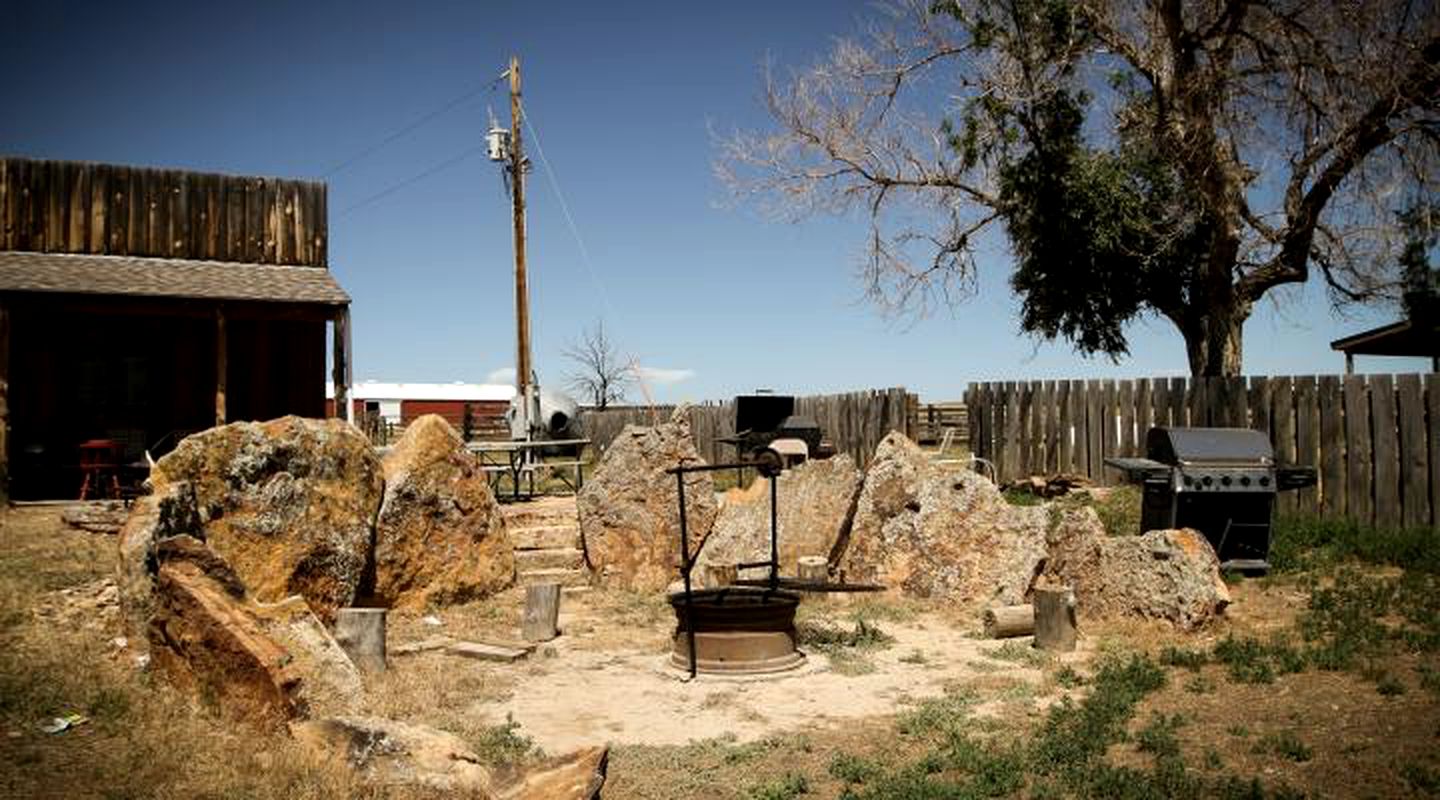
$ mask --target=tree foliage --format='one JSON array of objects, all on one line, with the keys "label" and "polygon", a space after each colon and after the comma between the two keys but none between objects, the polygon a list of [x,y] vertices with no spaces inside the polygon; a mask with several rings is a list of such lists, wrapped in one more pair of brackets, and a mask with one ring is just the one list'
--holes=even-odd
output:
[{"label": "tree foliage", "polygon": [[1145,314],[1161,315],[1182,333],[1194,374],[1237,374],[1243,324],[1256,302],[1278,286],[1305,282],[1316,269],[1338,303],[1398,296],[1396,202],[1405,193],[1433,194],[1440,132],[1440,17],[1432,3],[1379,0],[1320,4],[1295,0],[1157,0],[1147,3],[1094,0],[906,0],[859,39],[841,39],[823,62],[780,80],[767,73],[767,104],[774,130],[736,133],[722,142],[718,171],[734,190],[787,217],[858,213],[870,221],[863,275],[869,296],[888,311],[924,312],[972,291],[978,250],[1003,228],[1016,263],[1010,283],[1022,300],[1021,329],[1046,338],[1065,337],[1083,353],[1125,354],[1125,323]]}]

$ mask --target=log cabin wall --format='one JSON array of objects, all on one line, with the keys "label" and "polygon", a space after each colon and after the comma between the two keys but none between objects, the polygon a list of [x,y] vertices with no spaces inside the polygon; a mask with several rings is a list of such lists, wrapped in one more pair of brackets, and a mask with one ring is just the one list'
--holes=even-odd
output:
[{"label": "log cabin wall", "polygon": [[326,187],[320,182],[264,177],[239,176],[93,163],[0,158],[0,251],[137,256],[318,267],[328,266]]}]

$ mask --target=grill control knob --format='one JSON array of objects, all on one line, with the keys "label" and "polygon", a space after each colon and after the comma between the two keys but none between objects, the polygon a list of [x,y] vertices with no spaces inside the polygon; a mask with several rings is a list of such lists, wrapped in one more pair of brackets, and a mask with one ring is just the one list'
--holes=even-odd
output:
[{"label": "grill control knob", "polygon": [[1188,487],[1193,485],[1194,481],[1192,477],[1188,475],[1183,476],[1183,481],[1184,485]]},{"label": "grill control knob", "polygon": [[1242,476],[1239,481],[1241,486],[1248,487],[1251,483],[1251,479],[1247,476]]},{"label": "grill control knob", "polygon": [[1231,477],[1227,475],[1222,477],[1220,481],[1222,485],[1227,487],[1231,485],[1232,481]]},{"label": "grill control knob", "polygon": [[1202,482],[1206,487],[1210,486],[1213,482],[1213,477],[1207,475],[1202,478]]},{"label": "grill control knob", "polygon": [[1267,476],[1263,476],[1259,478],[1259,485],[1262,487],[1268,487],[1270,484],[1270,478]]}]

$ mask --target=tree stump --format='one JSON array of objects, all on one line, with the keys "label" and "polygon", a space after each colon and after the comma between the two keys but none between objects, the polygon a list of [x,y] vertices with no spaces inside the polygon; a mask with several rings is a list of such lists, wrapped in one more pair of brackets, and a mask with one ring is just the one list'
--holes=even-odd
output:
[{"label": "tree stump", "polygon": [[1033,592],[1034,622],[1034,645],[1038,648],[1060,652],[1074,651],[1076,644],[1076,603],[1074,593],[1070,587],[1036,587]]},{"label": "tree stump", "polygon": [[828,560],[822,556],[801,556],[798,560],[797,568],[798,578],[802,581],[821,583],[828,583],[829,569]]},{"label": "tree stump", "polygon": [[364,672],[384,672],[386,668],[386,608],[342,608],[337,610],[334,632],[335,639],[357,668]]},{"label": "tree stump", "polygon": [[989,638],[999,639],[1030,635],[1035,632],[1035,611],[1031,604],[991,607],[984,612],[983,622],[985,635]]},{"label": "tree stump", "polygon": [[522,623],[522,635],[526,642],[542,642],[554,639],[558,634],[557,626],[561,587],[558,583],[546,583],[527,586],[526,599]]}]

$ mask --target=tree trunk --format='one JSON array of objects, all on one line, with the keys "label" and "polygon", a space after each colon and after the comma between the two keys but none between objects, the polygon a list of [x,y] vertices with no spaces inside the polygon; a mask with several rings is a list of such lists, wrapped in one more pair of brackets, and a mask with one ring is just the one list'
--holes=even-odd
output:
[{"label": "tree trunk", "polygon": [[1217,309],[1215,313],[1196,320],[1193,324],[1178,327],[1185,341],[1187,356],[1192,377],[1233,377],[1241,375],[1243,350],[1243,324],[1250,314],[1247,309]]}]

